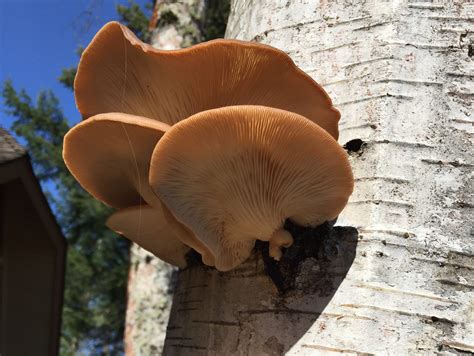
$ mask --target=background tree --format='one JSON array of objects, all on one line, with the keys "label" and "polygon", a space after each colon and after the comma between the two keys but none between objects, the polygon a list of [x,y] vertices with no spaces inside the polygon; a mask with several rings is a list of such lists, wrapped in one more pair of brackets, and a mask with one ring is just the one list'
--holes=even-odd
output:
[{"label": "background tree", "polygon": [[117,5],[116,9],[122,23],[126,24],[129,29],[133,31],[138,38],[145,42],[149,42],[150,38],[149,24],[151,13],[153,9],[155,1],[154,0],[150,0],[145,6],[144,10],[136,3],[133,1],[129,1],[127,5]]},{"label": "background tree", "polygon": [[[117,354],[123,351],[123,339],[125,319],[127,278],[129,259],[129,241],[119,237],[105,227],[105,221],[113,210],[98,202],[82,189],[66,168],[62,159],[62,143],[64,134],[69,130],[69,124],[60,107],[59,101],[52,91],[47,90],[41,91],[35,101],[23,90],[16,90],[10,80],[3,84],[2,95],[9,114],[16,118],[10,128],[17,136],[23,138],[32,160],[35,173],[40,180],[69,244],[66,272],[61,344],[61,354],[75,354],[83,350],[96,354]],[[148,15],[135,2],[130,2],[128,6],[119,5],[117,9],[120,20],[143,38],[148,34],[142,30],[147,27]],[[72,67],[63,70],[59,78],[60,82],[72,91],[76,68]],[[83,51],[79,48],[78,55]]]}]

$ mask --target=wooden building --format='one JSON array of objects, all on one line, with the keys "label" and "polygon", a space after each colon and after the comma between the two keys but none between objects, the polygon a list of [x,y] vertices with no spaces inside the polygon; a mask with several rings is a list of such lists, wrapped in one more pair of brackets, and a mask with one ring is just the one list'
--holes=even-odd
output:
[{"label": "wooden building", "polygon": [[62,305],[66,249],[66,240],[62,234],[32,169],[28,153],[0,126],[0,356],[29,355],[57,355],[59,350],[59,340]]}]

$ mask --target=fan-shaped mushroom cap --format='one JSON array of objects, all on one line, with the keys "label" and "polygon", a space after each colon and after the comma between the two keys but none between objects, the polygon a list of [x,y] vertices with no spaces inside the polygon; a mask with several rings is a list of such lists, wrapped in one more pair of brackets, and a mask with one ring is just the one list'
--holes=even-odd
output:
[{"label": "fan-shaped mushroom cap", "polygon": [[155,145],[169,127],[168,125],[155,120],[121,113],[108,113],[94,116],[72,128],[65,136],[64,140],[63,157],[67,167],[82,186],[86,190],[97,199],[115,208],[123,208],[141,204],[142,198],[149,204],[155,206],[161,206],[159,201],[151,190],[148,181],[149,162]]},{"label": "fan-shaped mushroom cap", "polygon": [[130,30],[116,22],[110,22],[99,31],[82,55],[74,85],[77,105],[84,118],[106,112],[122,112],[152,118],[171,125],[201,111],[231,105],[263,105],[295,112],[315,122],[337,138],[339,114],[326,93],[313,79],[297,67],[286,53],[272,47],[256,43],[233,40],[214,40],[188,48],[172,51],[158,50],[140,41]]},{"label": "fan-shaped mushroom cap", "polygon": [[[154,147],[169,126],[156,120],[120,113],[100,114],[80,123],[69,131],[65,137],[63,154],[65,162],[70,171],[84,188],[97,199],[116,208],[125,208],[138,205],[144,200],[156,210],[157,220],[157,227],[146,230],[151,226],[151,222],[142,226],[141,233],[148,237],[152,232],[166,224],[167,228],[173,231],[173,236],[177,236],[182,242],[198,251],[203,257],[203,262],[209,265],[214,266],[213,257],[205,245],[201,242],[185,227],[175,220],[173,216],[152,191],[148,180],[149,164]],[[123,219],[136,213],[134,209],[130,210],[125,209],[118,212],[117,217],[110,221],[116,222],[118,218]],[[136,234],[124,233],[130,239],[135,240]],[[152,252],[158,254],[138,241],[136,242]],[[147,212],[147,217],[152,217],[151,212]],[[143,208],[147,211],[152,208]]]},{"label": "fan-shaped mushroom cap", "polygon": [[176,236],[173,231],[169,226],[161,210],[150,207],[151,206],[135,206],[119,210],[109,217],[106,224],[111,230],[123,235],[143,248],[152,253],[164,261],[182,268],[186,267],[185,254],[189,251],[189,247],[183,244]]},{"label": "fan-shaped mushroom cap", "polygon": [[292,243],[280,230],[287,218],[301,225],[315,226],[335,218],[345,206],[353,188],[353,178],[346,153],[330,135],[317,125],[295,113],[267,107],[255,106],[235,106],[211,110],[197,114],[173,126],[160,141],[153,153],[150,170],[150,185],[159,198],[165,203],[178,221],[189,227],[214,255],[216,268],[220,270],[228,270],[236,266],[248,257],[256,239],[270,242],[274,257],[279,258],[275,246],[287,245]]}]

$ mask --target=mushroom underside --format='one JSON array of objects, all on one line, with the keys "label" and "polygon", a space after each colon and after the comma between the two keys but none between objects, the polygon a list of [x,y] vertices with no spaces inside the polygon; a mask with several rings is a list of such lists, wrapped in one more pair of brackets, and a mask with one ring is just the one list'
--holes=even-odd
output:
[{"label": "mushroom underside", "polygon": [[77,106],[85,120],[76,126],[65,136],[63,156],[67,167],[83,187],[97,199],[120,210],[111,216],[107,224],[161,258],[180,267],[185,266],[183,254],[191,248],[197,251],[205,264],[224,271],[234,268],[249,256],[257,240],[268,242],[269,255],[276,260],[282,259],[282,248],[291,246],[294,238],[283,227],[288,218],[301,226],[315,226],[335,218],[344,207],[353,188],[353,177],[345,152],[337,143],[339,113],[322,87],[297,67],[286,53],[266,45],[234,40],[217,40],[174,51],[159,51],[140,41],[130,30],[116,22],[105,24],[82,55],[74,85]]},{"label": "mushroom underside", "polygon": [[253,106],[234,106],[201,112],[173,126],[157,145],[153,153],[150,168],[150,184],[153,190],[169,209],[177,221],[188,227],[214,256],[216,269],[227,270],[234,268],[249,256],[256,240],[271,241],[271,254],[278,259],[281,255],[280,247],[291,245],[291,236],[280,231],[286,219],[290,219],[303,226],[316,226],[328,220],[334,219],[344,207],[353,188],[353,178],[345,152],[327,132],[312,122],[294,113],[267,107]]}]

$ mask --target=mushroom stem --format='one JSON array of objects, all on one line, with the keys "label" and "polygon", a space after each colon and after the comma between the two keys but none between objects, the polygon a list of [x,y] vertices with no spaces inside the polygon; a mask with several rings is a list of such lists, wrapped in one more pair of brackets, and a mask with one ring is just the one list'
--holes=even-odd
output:
[{"label": "mushroom stem", "polygon": [[288,231],[283,229],[279,229],[274,232],[271,237],[269,241],[269,256],[278,261],[281,259],[282,255],[281,247],[286,247],[284,248],[290,247],[293,243],[293,239],[291,235]]}]

